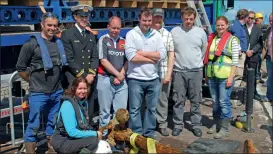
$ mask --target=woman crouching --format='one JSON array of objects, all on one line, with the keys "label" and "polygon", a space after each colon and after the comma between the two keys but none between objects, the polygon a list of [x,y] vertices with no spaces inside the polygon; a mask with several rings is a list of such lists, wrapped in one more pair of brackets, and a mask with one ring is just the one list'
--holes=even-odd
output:
[{"label": "woman crouching", "polygon": [[62,103],[59,114],[57,120],[56,127],[52,139],[52,144],[55,151],[59,153],[77,153],[81,152],[88,153],[98,153],[96,152],[105,153],[111,153],[110,145],[105,141],[101,141],[102,133],[99,131],[92,130],[92,127],[89,126],[88,108],[88,104],[86,100],[88,98],[89,90],[89,85],[86,79],[82,78],[75,78],[72,84],[72,88],[65,92],[65,96],[62,97]]},{"label": "woman crouching", "polygon": [[228,31],[228,22],[227,17],[221,16],[216,19],[216,33],[210,35],[208,41],[208,45],[204,62],[206,66],[206,78],[208,79],[208,83],[211,96],[213,100],[213,114],[214,124],[212,128],[207,133],[212,134],[217,133],[214,137],[216,139],[226,138],[229,134],[229,128],[230,120],[232,117],[232,110],[231,106],[230,97],[234,80],[235,72],[238,64],[240,48],[239,41],[237,37],[231,35]]}]

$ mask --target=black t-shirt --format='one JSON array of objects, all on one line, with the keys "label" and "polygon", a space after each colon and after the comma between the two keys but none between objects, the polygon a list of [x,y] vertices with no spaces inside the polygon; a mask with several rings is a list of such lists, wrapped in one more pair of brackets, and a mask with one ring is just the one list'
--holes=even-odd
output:
[{"label": "black t-shirt", "polygon": [[62,89],[61,82],[61,62],[59,54],[57,45],[54,38],[53,39],[49,41],[44,39],[50,56],[53,64],[53,68],[45,72],[43,67],[43,63],[40,48],[35,38],[31,38],[30,40],[25,43],[21,49],[21,50],[16,67],[18,72],[23,72],[28,71],[29,73],[29,88],[30,92],[34,92],[51,93],[56,91]]}]

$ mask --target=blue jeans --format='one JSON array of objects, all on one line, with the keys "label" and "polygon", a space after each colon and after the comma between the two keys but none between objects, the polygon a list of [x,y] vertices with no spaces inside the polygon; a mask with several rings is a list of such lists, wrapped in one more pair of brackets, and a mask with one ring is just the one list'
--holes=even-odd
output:
[{"label": "blue jeans", "polygon": [[[114,85],[110,83],[110,78],[107,76],[98,75],[97,91],[98,91],[99,111],[99,115],[100,127],[107,126],[110,121],[110,110],[112,105],[113,105],[114,113],[114,117],[117,110],[122,108],[127,109],[128,93],[128,87],[125,79],[120,85]],[[105,130],[104,135],[106,135],[107,131],[106,132]]]},{"label": "blue jeans", "polygon": [[42,113],[48,113],[46,121],[46,131],[45,129],[46,136],[52,136],[54,128],[55,128],[56,120],[58,112],[60,108],[61,97],[63,93],[63,90],[59,90],[53,93],[48,93],[32,92],[30,93],[29,102],[29,116],[28,123],[25,134],[24,139],[25,142],[35,142],[37,141],[36,137],[38,132],[40,128],[41,121],[40,121],[42,117]]},{"label": "blue jeans", "polygon": [[232,110],[231,106],[230,97],[232,89],[232,86],[228,88],[226,88],[226,83],[227,79],[223,79],[211,78],[208,80],[210,93],[213,100],[213,118],[216,119],[228,119],[232,118]]},{"label": "blue jeans", "polygon": [[267,54],[266,61],[266,65],[268,77],[267,82],[267,91],[266,95],[269,100],[272,100],[272,64],[271,57],[268,55]]},{"label": "blue jeans", "polygon": [[[147,137],[153,137],[156,127],[156,105],[157,105],[160,92],[160,81],[158,78],[153,80],[147,81],[142,80],[130,79],[128,80],[129,92],[129,112],[130,116],[129,121],[129,128],[130,128],[136,133],[138,133]],[[144,125],[142,128],[142,122],[140,110],[142,105],[143,99],[144,96],[147,107],[145,110],[144,121]]]}]

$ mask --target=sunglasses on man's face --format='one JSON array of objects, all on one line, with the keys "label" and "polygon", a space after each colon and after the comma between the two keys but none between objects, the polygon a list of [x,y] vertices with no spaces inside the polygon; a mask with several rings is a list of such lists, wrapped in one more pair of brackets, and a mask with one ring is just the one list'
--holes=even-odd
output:
[{"label": "sunglasses on man's face", "polygon": [[254,20],[256,18],[252,17],[248,17],[249,19]]}]

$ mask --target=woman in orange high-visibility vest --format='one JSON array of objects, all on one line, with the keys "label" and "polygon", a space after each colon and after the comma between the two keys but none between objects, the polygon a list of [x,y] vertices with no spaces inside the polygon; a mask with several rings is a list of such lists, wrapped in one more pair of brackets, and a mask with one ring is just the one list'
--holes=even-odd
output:
[{"label": "woman in orange high-visibility vest", "polygon": [[237,37],[231,35],[228,31],[228,21],[226,17],[221,16],[216,19],[216,33],[210,34],[208,41],[208,45],[204,62],[206,66],[206,78],[208,79],[208,83],[212,99],[213,99],[213,113],[214,125],[209,129],[208,134],[215,134],[214,139],[221,139],[227,137],[229,134],[229,128],[230,120],[232,117],[232,112],[230,100],[230,96],[234,80],[233,80],[238,63],[239,59],[239,53],[241,49],[239,41]]}]

